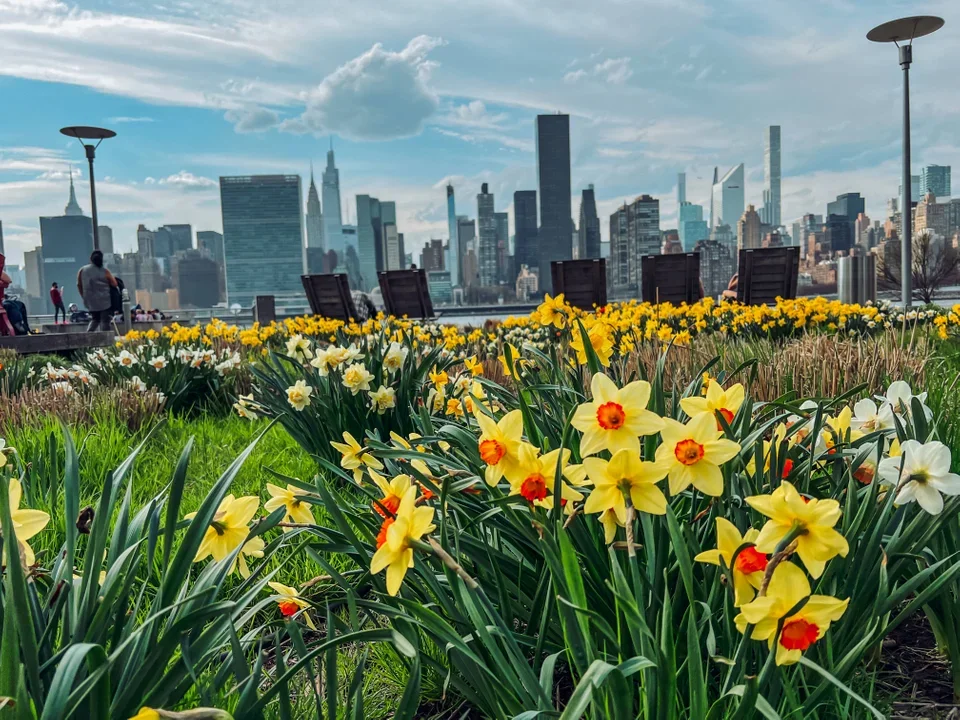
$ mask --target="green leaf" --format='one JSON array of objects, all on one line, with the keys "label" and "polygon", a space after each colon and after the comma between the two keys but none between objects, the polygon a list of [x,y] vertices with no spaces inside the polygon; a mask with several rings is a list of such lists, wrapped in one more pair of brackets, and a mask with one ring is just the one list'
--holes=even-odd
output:
[{"label": "green leaf", "polygon": [[866,708],[879,720],[884,720],[884,716],[866,700],[843,683],[825,669],[805,656],[801,656],[799,663],[804,666],[811,669],[820,675],[830,683],[837,687]]}]

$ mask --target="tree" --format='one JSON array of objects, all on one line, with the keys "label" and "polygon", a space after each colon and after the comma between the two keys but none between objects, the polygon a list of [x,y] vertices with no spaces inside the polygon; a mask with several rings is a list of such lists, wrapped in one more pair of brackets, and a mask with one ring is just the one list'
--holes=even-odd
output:
[{"label": "tree", "polygon": [[[928,304],[932,302],[937,292],[946,282],[955,278],[960,268],[960,254],[950,243],[928,231],[924,231],[915,235],[912,244],[912,278],[913,298]],[[882,286],[887,289],[896,289],[901,287],[901,258],[898,252],[889,263],[884,261],[883,256],[878,256],[878,274]]]}]

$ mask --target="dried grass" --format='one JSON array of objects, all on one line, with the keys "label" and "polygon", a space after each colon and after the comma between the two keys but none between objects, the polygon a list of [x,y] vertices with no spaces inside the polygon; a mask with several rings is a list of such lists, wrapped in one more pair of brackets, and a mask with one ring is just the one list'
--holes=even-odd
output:
[{"label": "dried grass", "polygon": [[98,386],[68,395],[53,388],[25,388],[12,395],[3,397],[3,402],[0,406],[0,435],[9,433],[20,428],[36,425],[51,417],[58,418],[70,426],[89,425],[106,420],[122,424],[134,432],[146,425],[155,423],[164,413],[164,402],[155,392],[139,393],[127,388]]}]

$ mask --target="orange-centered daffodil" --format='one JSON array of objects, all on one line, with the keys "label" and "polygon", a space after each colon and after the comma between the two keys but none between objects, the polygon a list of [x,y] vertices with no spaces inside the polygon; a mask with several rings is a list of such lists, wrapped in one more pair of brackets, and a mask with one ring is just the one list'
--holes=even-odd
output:
[{"label": "orange-centered daffodil", "polygon": [[740,445],[728,439],[721,439],[722,431],[718,430],[715,418],[710,413],[700,413],[685,425],[673,419],[665,419],[661,434],[662,442],[656,453],[656,460],[665,470],[668,476],[671,495],[677,495],[691,485],[705,494],[715,497],[721,495],[723,488],[723,476],[719,466],[738,455]]},{"label": "orange-centered daffodil", "polygon": [[736,554],[736,560],[733,559],[736,550],[746,543],[754,543],[760,532],[751,527],[742,537],[737,527],[723,517],[716,517],[717,548],[701,552],[695,557],[695,561],[719,565],[721,557],[726,567],[731,569],[734,582],[734,606],[738,607],[751,600],[761,585],[768,562],[768,556],[758,551],[755,546],[749,545]]},{"label": "orange-centered daffodil", "polygon": [[639,457],[640,451],[639,437],[657,433],[663,426],[663,420],[656,414],[646,409],[651,390],[649,383],[642,381],[632,382],[622,388],[618,388],[611,379],[601,372],[593,376],[591,384],[592,401],[580,405],[574,415],[571,425],[583,433],[580,445],[580,454],[585,457],[608,449],[612,454],[621,449],[627,449]]}]

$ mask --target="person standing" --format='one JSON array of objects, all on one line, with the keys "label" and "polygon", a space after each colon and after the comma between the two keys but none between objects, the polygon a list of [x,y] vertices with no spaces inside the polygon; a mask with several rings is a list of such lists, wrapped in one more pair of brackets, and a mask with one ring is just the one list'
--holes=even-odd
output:
[{"label": "person standing", "polygon": [[79,270],[77,281],[78,289],[86,308],[90,311],[91,319],[86,332],[107,331],[111,330],[111,296],[110,289],[117,286],[117,282],[108,269],[103,267],[103,253],[99,250],[95,250],[90,257],[90,263]]},{"label": "person standing", "polygon": [[59,287],[57,282],[53,282],[50,291],[50,297],[55,309],[55,324],[59,324],[58,319],[62,313],[63,322],[66,323],[67,318],[66,311],[63,301],[62,291]]}]

